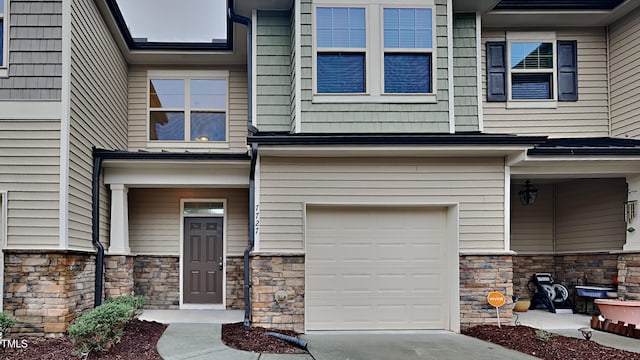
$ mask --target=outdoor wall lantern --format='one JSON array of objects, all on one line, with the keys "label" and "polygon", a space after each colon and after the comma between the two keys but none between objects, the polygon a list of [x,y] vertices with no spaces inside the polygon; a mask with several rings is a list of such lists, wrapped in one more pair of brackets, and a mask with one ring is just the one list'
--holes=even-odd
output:
[{"label": "outdoor wall lantern", "polygon": [[522,205],[530,205],[534,203],[536,199],[538,191],[536,187],[531,184],[529,180],[526,180],[524,185],[519,192],[519,197]]}]

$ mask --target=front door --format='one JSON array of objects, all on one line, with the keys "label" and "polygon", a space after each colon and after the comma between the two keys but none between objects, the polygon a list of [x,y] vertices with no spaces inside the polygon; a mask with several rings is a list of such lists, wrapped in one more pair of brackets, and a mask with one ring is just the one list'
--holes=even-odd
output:
[{"label": "front door", "polygon": [[222,304],[223,238],[223,217],[189,217],[184,219],[184,267],[183,271],[184,287],[183,302],[193,304]]}]

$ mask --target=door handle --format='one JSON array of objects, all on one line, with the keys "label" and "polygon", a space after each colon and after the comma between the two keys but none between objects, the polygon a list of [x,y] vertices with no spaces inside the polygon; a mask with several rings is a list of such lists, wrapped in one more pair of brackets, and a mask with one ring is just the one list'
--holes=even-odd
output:
[{"label": "door handle", "polygon": [[223,264],[221,261],[219,264],[219,270],[222,271],[223,269]]}]

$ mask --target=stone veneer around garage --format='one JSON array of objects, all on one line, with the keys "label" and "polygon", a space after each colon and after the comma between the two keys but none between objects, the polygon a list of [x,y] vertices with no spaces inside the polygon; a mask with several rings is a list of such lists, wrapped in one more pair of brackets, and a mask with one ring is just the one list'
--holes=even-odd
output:
[{"label": "stone veneer around garage", "polygon": [[[250,262],[252,283],[251,299],[252,305],[252,326],[268,327],[295,331],[300,333],[304,332],[304,280],[305,274],[304,255],[253,255]],[[278,291],[284,291],[287,296],[286,301],[276,302],[275,296]]]},{"label": "stone veneer around garage", "polygon": [[618,286],[618,294],[620,298],[627,300],[640,300],[640,253],[623,253],[618,255],[618,265],[617,263],[619,285]]},{"label": "stone veneer around garage", "polygon": [[476,325],[488,323],[496,324],[496,313],[493,307],[487,303],[487,295],[494,290],[500,292],[506,297],[506,304],[500,308],[500,316],[503,323],[508,324],[512,319],[513,271],[512,255],[460,255],[460,320],[462,329]]},{"label": "stone veneer around garage", "polygon": [[105,298],[112,298],[123,295],[133,295],[134,284],[133,271],[134,256],[123,256],[119,255],[115,256],[106,255],[104,261],[104,267],[105,271],[104,278],[104,288]]},{"label": "stone veneer around garage", "polygon": [[72,252],[44,252],[32,253],[5,250],[4,289],[4,312],[16,319],[17,323],[12,332],[22,335],[41,336],[53,337],[63,335],[69,323],[78,315],[92,308],[94,300],[95,256],[91,254]]}]

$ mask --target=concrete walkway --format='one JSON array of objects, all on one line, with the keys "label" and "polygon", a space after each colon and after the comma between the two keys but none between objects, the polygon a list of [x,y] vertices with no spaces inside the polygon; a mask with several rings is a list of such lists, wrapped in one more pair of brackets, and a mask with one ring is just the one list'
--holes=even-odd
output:
[{"label": "concrete walkway", "polygon": [[448,332],[428,332],[417,334],[344,334],[337,333],[304,335],[303,338],[309,342],[309,354],[284,355],[252,353],[229,348],[221,342],[221,324],[198,324],[172,323],[157,343],[158,351],[164,360],[203,360],[207,359],[228,360],[384,360],[392,359],[421,360],[456,360],[465,359],[488,360],[527,360],[536,358],[486,342],[462,335]]}]

